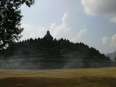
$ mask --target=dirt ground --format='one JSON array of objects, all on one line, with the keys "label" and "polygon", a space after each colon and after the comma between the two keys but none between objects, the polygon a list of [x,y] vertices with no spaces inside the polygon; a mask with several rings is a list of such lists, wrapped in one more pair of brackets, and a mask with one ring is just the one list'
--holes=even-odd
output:
[{"label": "dirt ground", "polygon": [[75,70],[77,69],[61,70],[53,70],[37,71],[26,71],[4,70],[0,70],[0,87],[116,87],[116,68],[101,68],[99,69],[81,69]]}]

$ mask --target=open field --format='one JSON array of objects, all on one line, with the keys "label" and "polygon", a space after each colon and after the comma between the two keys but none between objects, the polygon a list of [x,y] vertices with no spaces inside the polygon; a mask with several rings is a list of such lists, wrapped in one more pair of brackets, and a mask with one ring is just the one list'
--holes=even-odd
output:
[{"label": "open field", "polygon": [[49,70],[37,71],[15,70],[0,70],[0,87],[116,87],[116,68],[101,68],[97,69],[98,68],[94,69],[77,69],[55,70]]}]

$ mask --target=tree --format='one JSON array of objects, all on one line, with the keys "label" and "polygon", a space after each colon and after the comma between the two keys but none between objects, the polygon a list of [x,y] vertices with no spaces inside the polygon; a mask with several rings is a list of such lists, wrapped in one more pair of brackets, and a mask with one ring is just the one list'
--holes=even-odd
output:
[{"label": "tree", "polygon": [[34,0],[0,0],[0,50],[6,49],[10,43],[14,42],[18,40],[19,40],[19,39],[21,35],[22,30],[23,32],[23,28],[21,26],[21,22],[20,24],[22,17],[20,7],[24,4],[26,4],[29,8],[34,2]]}]

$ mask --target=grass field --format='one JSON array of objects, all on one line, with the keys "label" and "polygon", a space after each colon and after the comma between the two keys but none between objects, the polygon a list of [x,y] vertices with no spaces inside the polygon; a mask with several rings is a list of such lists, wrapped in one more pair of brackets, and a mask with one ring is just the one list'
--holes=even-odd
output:
[{"label": "grass field", "polygon": [[77,69],[55,70],[49,70],[37,71],[15,70],[0,70],[0,87],[116,87],[116,68],[99,68],[94,69]]}]

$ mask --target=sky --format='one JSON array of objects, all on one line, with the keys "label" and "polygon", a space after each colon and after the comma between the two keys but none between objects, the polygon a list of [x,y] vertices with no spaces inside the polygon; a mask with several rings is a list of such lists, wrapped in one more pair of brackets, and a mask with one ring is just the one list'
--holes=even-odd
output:
[{"label": "sky", "polygon": [[21,7],[22,12],[23,16],[21,24],[24,29],[24,30],[22,33],[23,37],[20,39],[23,40],[30,38],[34,38],[43,37],[46,33],[47,30],[49,30],[54,38],[60,39],[61,38],[65,38],[71,40],[69,41],[78,42],[82,42],[88,45],[97,49],[102,53],[106,53],[104,54],[110,53],[114,51],[116,51],[116,0],[35,0],[35,4],[29,8],[25,6],[25,5]]}]

